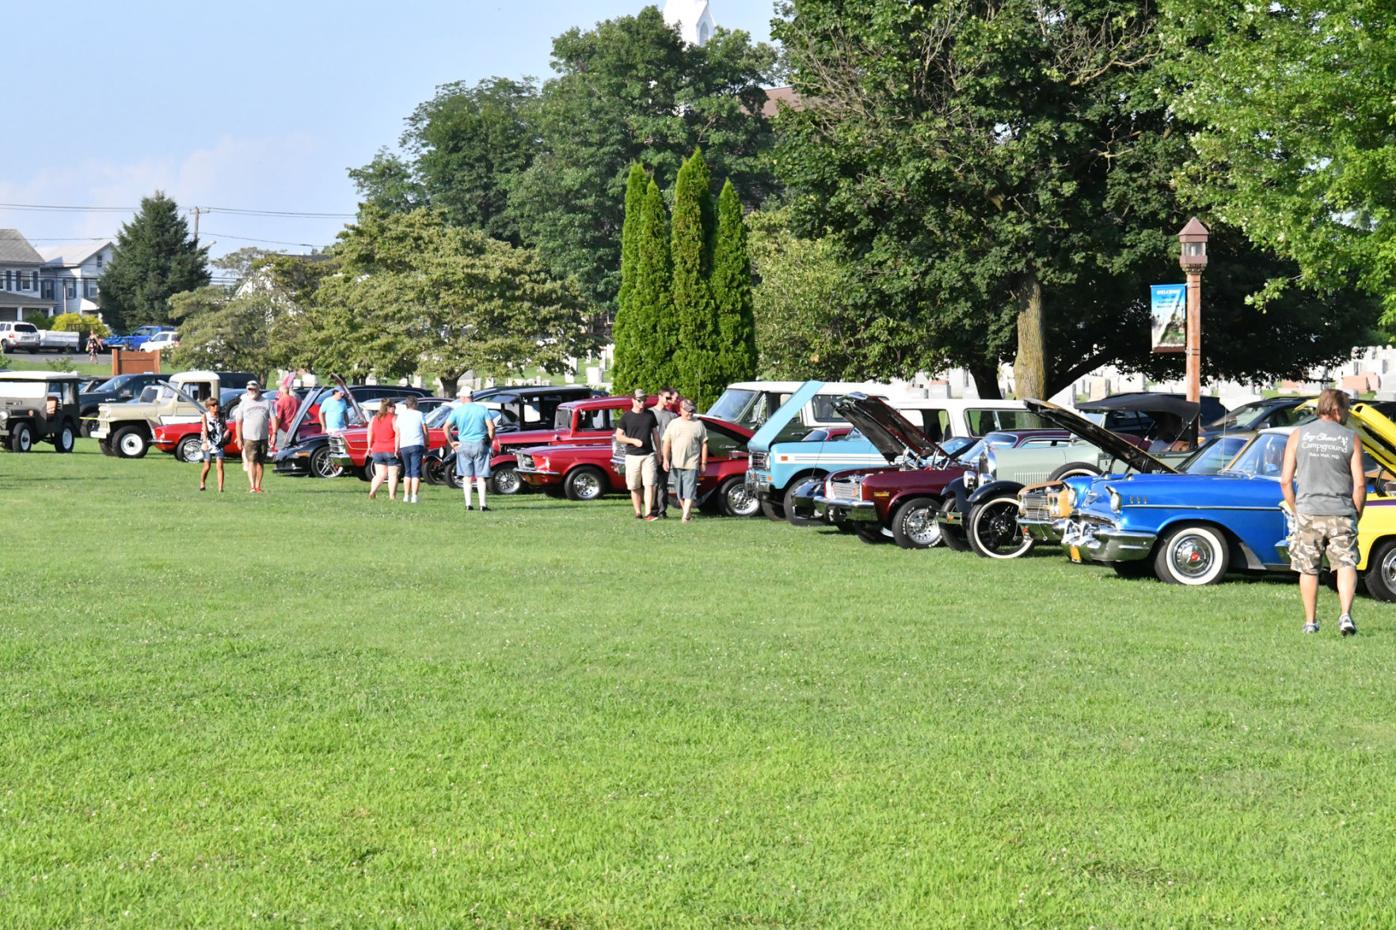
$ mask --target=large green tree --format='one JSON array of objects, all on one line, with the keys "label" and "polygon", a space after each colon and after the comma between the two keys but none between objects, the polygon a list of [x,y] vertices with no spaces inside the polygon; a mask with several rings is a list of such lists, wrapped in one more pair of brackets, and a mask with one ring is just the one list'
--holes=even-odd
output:
[{"label": "large green tree", "polygon": [[614,354],[612,381],[622,389],[633,385],[633,373],[641,362],[637,355],[643,348],[632,326],[643,312],[635,308],[632,300],[639,258],[639,247],[646,190],[649,180],[643,168],[637,164],[632,166],[627,182],[622,233],[621,266],[621,281],[613,330]]},{"label": "large green tree", "polygon": [[508,191],[514,177],[530,165],[539,144],[527,114],[538,90],[530,78],[519,81],[496,77],[471,85],[461,82],[444,85],[408,117],[399,143],[402,155],[381,151],[370,164],[350,172],[364,201],[398,212],[426,205],[438,210],[450,223],[480,229],[493,238],[520,244],[518,227],[508,209]]},{"label": "large green tree", "polygon": [[[850,298],[864,333],[855,368],[867,376],[903,375],[957,364],[971,369],[983,394],[995,393],[998,362],[1013,359],[1019,396],[1046,396],[1103,363],[1155,370],[1172,363],[1148,356],[1145,298],[1148,283],[1178,279],[1174,233],[1191,211],[1173,189],[1174,175],[1187,157],[1185,129],[1168,109],[1153,5],[1147,0],[1076,0],[1045,7],[1033,0],[955,0],[908,4],[899,0],[801,0],[776,32],[789,50],[797,84],[810,105],[782,116],[786,142],[779,162],[797,191],[792,201],[800,230],[830,235],[853,274]],[[1346,352],[1325,324],[1333,294],[1307,294],[1274,312],[1296,327],[1259,319],[1247,332],[1313,329],[1320,337],[1276,346],[1275,355],[1262,356],[1216,327],[1208,328],[1208,372],[1244,376],[1280,369],[1293,373]],[[1236,296],[1236,284],[1277,261],[1219,227],[1219,245],[1208,273],[1209,304]]]},{"label": "large green tree", "polygon": [[711,271],[716,227],[710,172],[701,150],[697,150],[681,167],[675,185],[672,225],[673,309],[679,340],[675,360],[678,381],[674,386],[704,409],[712,403],[725,385],[719,353],[718,309],[709,280]]},{"label": "large green tree", "polygon": [[284,308],[278,304],[272,291],[264,288],[250,289],[241,294],[223,286],[209,286],[174,295],[171,299],[172,318],[179,327],[180,344],[172,356],[172,363],[178,368],[199,368],[246,371],[267,377],[273,368],[272,334]]},{"label": "large green tree", "polygon": [[732,182],[728,179],[723,186],[717,202],[717,229],[710,283],[717,311],[717,351],[720,376],[721,384],[750,380],[755,377],[757,369],[757,353],[751,266],[743,208]]},{"label": "large green tree", "polygon": [[153,196],[142,199],[138,212],[118,233],[113,257],[107,266],[100,281],[100,301],[104,317],[109,324],[118,329],[150,324],[168,324],[171,320],[170,298],[174,294],[199,288],[208,284],[207,249],[193,238],[176,202],[157,191]]},{"label": "large green tree", "polygon": [[639,214],[639,222],[635,234],[635,256],[633,280],[626,302],[616,323],[615,362],[612,379],[616,389],[623,392],[639,388],[651,391],[676,382],[678,374],[675,358],[679,343],[678,326],[673,307],[673,276],[670,217],[658,184],[651,178],[647,183]]},{"label": "large green tree", "polygon": [[437,372],[449,390],[466,371],[498,377],[528,369],[561,370],[568,359],[591,349],[585,329],[583,303],[571,284],[553,277],[532,252],[449,223],[439,214],[424,208],[398,215],[365,208],[357,222],[344,230],[331,252],[338,266],[318,284],[313,306],[301,323],[301,346],[315,369],[398,379],[418,371]]},{"label": "large green tree", "polygon": [[595,307],[611,310],[618,294],[623,199],[630,165],[638,163],[656,177],[674,177],[681,163],[697,146],[704,146],[718,174],[729,177],[755,203],[773,189],[770,122],[761,114],[776,56],[769,46],[752,43],[746,33],[719,30],[704,47],[687,46],[652,5],[636,15],[607,21],[590,30],[571,29],[553,41],[553,65],[557,75],[544,84],[531,114],[541,149],[530,167],[516,178],[509,204],[524,237],[557,273],[574,277]]},{"label": "large green tree", "polygon": [[1285,0],[1273,3],[1216,4],[1202,0],[1166,0],[1163,26],[1172,73],[1181,88],[1174,107],[1195,126],[1190,138],[1196,155],[1180,177],[1185,190],[1219,217],[1297,264],[1300,281],[1322,287],[1353,279],[1385,301],[1388,318],[1396,317],[1396,95],[1396,7],[1386,0]]}]

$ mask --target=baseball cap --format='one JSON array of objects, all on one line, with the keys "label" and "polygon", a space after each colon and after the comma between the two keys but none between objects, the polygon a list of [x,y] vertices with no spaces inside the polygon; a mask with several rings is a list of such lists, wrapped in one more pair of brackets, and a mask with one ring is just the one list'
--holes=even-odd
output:
[{"label": "baseball cap", "polygon": [[636,389],[633,393],[633,398],[637,400],[646,400],[648,397],[647,393],[642,389]]},{"label": "baseball cap", "polygon": [[473,389],[468,386],[461,386],[457,392],[457,397],[460,398],[473,397]]},{"label": "baseball cap", "polygon": [[685,399],[681,402],[680,406],[682,410],[692,412],[696,411],[696,406],[695,402],[689,399]]},{"label": "baseball cap", "polygon": [[261,385],[257,380],[253,379],[247,383],[247,390],[261,390]]}]

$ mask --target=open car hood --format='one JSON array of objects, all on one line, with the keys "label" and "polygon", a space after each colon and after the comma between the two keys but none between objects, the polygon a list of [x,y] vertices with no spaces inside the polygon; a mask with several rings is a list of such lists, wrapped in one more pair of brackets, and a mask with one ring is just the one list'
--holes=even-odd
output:
[{"label": "open car hood", "polygon": [[1390,474],[1396,475],[1396,424],[1372,406],[1357,402],[1349,410],[1348,425],[1359,433],[1365,450]]},{"label": "open car hood", "polygon": [[836,410],[858,429],[878,450],[890,464],[907,452],[924,461],[944,451],[884,400],[857,391],[837,398],[834,404]]},{"label": "open car hood", "polygon": [[1025,406],[1044,420],[1085,440],[1140,473],[1177,473],[1177,469],[1149,454],[1124,438],[1064,408],[1046,401],[1027,399]]},{"label": "open car hood", "polygon": [[805,382],[778,408],[762,423],[751,438],[748,448],[762,452],[767,451],[784,428],[794,419],[799,416],[804,407],[824,387],[824,382],[817,380],[811,380]]}]

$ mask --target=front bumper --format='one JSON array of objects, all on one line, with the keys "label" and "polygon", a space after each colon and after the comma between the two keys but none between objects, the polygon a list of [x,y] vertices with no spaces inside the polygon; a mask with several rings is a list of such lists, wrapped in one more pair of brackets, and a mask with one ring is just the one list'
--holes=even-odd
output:
[{"label": "front bumper", "polygon": [[545,487],[557,485],[561,482],[562,475],[555,471],[521,467],[514,468],[516,472],[525,483],[532,487]]},{"label": "front bumper", "polygon": [[1122,531],[1113,525],[1089,522],[1078,519],[1066,520],[1061,539],[1062,545],[1079,552],[1086,559],[1108,563],[1143,560],[1150,555],[1158,538],[1156,533]]},{"label": "front bumper", "polygon": [[102,440],[108,438],[110,432],[107,425],[99,423],[89,434],[91,438]]},{"label": "front bumper", "polygon": [[837,498],[831,498],[819,494],[814,496],[813,502],[816,507],[821,508],[830,520],[834,522],[848,521],[853,522],[880,522],[875,505],[872,501],[853,501]]},{"label": "front bumper", "polygon": [[1018,523],[1022,531],[1037,542],[1054,544],[1062,542],[1067,522],[1064,518],[1045,520],[1028,519],[1020,516]]},{"label": "front bumper", "polygon": [[754,473],[749,468],[744,477],[744,483],[748,491],[759,499],[765,500],[770,496],[771,490],[770,476],[762,473]]}]

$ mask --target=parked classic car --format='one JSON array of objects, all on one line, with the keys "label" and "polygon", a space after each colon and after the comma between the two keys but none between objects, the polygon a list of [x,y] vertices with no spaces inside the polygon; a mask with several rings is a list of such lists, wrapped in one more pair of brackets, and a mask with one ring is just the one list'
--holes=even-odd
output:
[{"label": "parked classic car", "polygon": [[1267,428],[1297,425],[1313,416],[1312,412],[1303,409],[1305,404],[1315,398],[1311,396],[1288,395],[1257,400],[1234,408],[1224,416],[1207,423],[1202,432],[1203,437],[1247,431],[1256,431]]},{"label": "parked classic car", "polygon": [[[811,410],[822,420],[842,422],[844,415],[837,398],[850,392],[844,386],[809,380],[801,385],[760,426],[750,443],[751,465],[747,473],[748,491],[760,500],[762,510],[770,519],[787,519],[796,524],[804,521],[794,504],[795,491],[805,480],[852,468],[885,465],[884,455],[871,438],[860,433],[839,441],[802,439]],[[968,401],[921,397],[887,397],[887,404],[913,422],[916,429],[936,442],[950,435],[979,435],[984,428],[1006,428],[1005,423],[1024,429],[1036,421],[1017,401]],[[870,396],[866,391],[853,391],[859,396]]]},{"label": "parked classic car", "polygon": [[140,458],[146,454],[153,439],[153,428],[166,423],[197,423],[201,417],[204,402],[210,397],[221,397],[221,377],[219,372],[195,370],[175,374],[166,382],[161,382],[152,400],[121,403],[104,403],[99,406],[96,425],[89,434],[97,439],[104,454],[127,458]]},{"label": "parked classic car", "polygon": [[[515,494],[526,486],[534,487],[538,485],[521,481],[515,470],[518,450],[539,446],[610,445],[622,415],[630,409],[632,398],[619,396],[600,396],[557,404],[551,429],[536,429],[497,433],[492,447],[491,470],[491,485],[498,494]],[[655,397],[646,400],[647,407],[655,402]]]},{"label": "parked classic car", "polygon": [[[1107,474],[1120,462],[1140,470],[1173,470],[1174,465],[1163,462],[1165,456],[1178,463],[1194,450],[1199,406],[1173,395],[1138,392],[1081,404],[1079,416],[1069,415],[1051,421],[1058,427],[1070,423],[1070,440],[1006,449],[983,448],[961,481],[953,485],[938,518],[947,546],[993,558],[1014,558],[1025,554],[1034,544],[1033,538],[1018,531],[1018,494],[1024,487],[1074,476]],[[1148,424],[1143,434],[1118,435],[1109,427],[1110,423],[1130,427]],[[1027,402],[1037,416],[1048,410],[1066,413],[1061,407],[1038,401]],[[1167,450],[1158,457],[1133,455],[1143,447]]]},{"label": "parked classic car", "polygon": [[277,474],[304,475],[321,478],[335,478],[345,473],[342,466],[336,459],[336,448],[332,447],[332,437],[321,428],[319,421],[320,403],[328,398],[336,386],[345,391],[351,402],[350,427],[366,425],[367,418],[360,404],[375,400],[408,396],[429,397],[429,392],[420,388],[396,385],[348,385],[337,375],[331,377],[332,385],[313,389],[303,400],[291,425],[282,425],[278,432],[278,448],[272,457]]},{"label": "parked classic car", "polygon": [[[1285,444],[1294,427],[1268,429],[1257,434],[1226,468],[1215,476],[1145,475],[1095,479],[1077,492],[1062,540],[1074,562],[1087,560],[1110,564],[1119,574],[1133,576],[1152,573],[1162,581],[1188,585],[1219,583],[1231,568],[1247,571],[1288,571],[1289,522],[1281,506],[1283,498],[1279,481]],[[1368,465],[1368,504],[1359,523],[1360,572],[1370,593],[1383,600],[1396,600],[1396,424],[1368,404],[1354,404],[1347,423],[1359,433]]]},{"label": "parked classic car", "polygon": [[52,442],[56,451],[62,453],[72,452],[78,433],[78,375],[70,373],[46,372],[0,372],[0,445],[14,452],[30,452],[37,441]]},{"label": "parked classic car", "polygon": [[[626,489],[622,457],[617,457],[611,443],[582,445],[541,446],[520,450],[516,467],[521,478],[533,488],[562,492],[571,500],[591,500],[609,493],[624,493]],[[708,434],[708,465],[699,476],[697,500],[701,506],[715,507],[727,516],[751,516],[757,512],[757,504],[747,493],[744,482],[751,431],[745,427],[702,415]]]},{"label": "parked classic car", "polygon": [[114,376],[100,383],[98,387],[81,393],[79,399],[82,436],[88,436],[96,425],[99,408],[102,404],[129,402],[138,399],[143,389],[148,386],[157,386],[170,376],[156,373],[133,373]]}]

